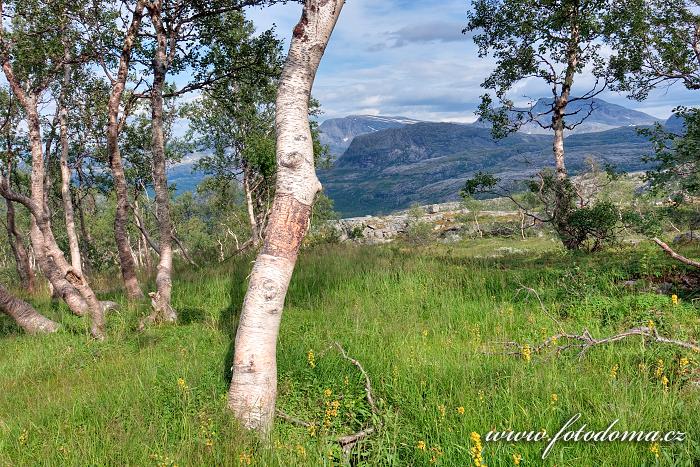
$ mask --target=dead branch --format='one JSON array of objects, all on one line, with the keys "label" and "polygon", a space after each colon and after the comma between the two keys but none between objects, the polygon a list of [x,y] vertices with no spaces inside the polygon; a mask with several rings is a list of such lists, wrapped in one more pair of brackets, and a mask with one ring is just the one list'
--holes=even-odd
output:
[{"label": "dead branch", "polygon": [[537,299],[543,312],[551,319],[556,323],[562,333],[564,332],[563,326],[556,318],[552,313],[550,313],[544,305],[537,291],[532,288],[524,286],[523,284],[519,284],[520,288],[516,292],[515,299],[521,291],[527,292],[527,295],[533,294]]},{"label": "dead branch", "polygon": [[356,366],[365,379],[365,387],[366,397],[369,404],[374,414],[378,414],[378,410],[376,405],[373,399],[372,393],[371,382],[369,377],[367,373],[364,369],[360,362],[348,356],[348,355],[342,346],[337,342],[335,342],[334,345],[345,359],[349,361],[355,366]]},{"label": "dead branch", "polygon": [[[620,341],[633,336],[640,336],[651,339],[654,342],[675,345],[700,353],[700,346],[694,343],[665,337],[660,335],[656,328],[642,326],[630,329],[615,335],[599,339],[594,338],[586,328],[581,335],[562,332],[548,338],[540,344],[531,348],[533,353],[539,353],[560,341],[569,341],[563,345],[558,345],[554,348],[558,354],[571,348],[580,348],[579,359],[582,359],[586,352],[595,346]],[[513,348],[517,348],[517,351],[508,352],[509,355],[522,355],[524,349],[529,346],[510,341],[508,342],[500,342],[500,344]]]},{"label": "dead branch", "polygon": [[[337,349],[341,356],[353,364],[359,371],[365,379],[365,388],[366,399],[374,416],[379,416],[379,411],[374,399],[371,384],[369,376],[362,365],[359,361],[349,356],[345,349],[337,342],[335,342],[323,351],[319,353],[319,356],[332,348]],[[349,453],[356,443],[374,433],[378,427],[374,426],[369,426],[357,432],[337,438],[337,441],[345,454]],[[285,413],[281,410],[277,408],[276,413],[278,417],[296,426],[308,428],[314,425],[312,423],[291,416]]]},{"label": "dead branch", "polygon": [[654,238],[653,241],[659,246],[671,257],[687,265],[692,266],[696,268],[700,268],[700,262],[687,258],[677,253],[672,249],[665,243],[658,238]]}]

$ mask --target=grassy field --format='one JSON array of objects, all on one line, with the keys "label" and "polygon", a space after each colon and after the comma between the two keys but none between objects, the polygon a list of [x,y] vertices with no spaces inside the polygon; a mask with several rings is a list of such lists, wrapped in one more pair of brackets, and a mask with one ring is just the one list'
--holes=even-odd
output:
[{"label": "grassy field", "polygon": [[[46,300],[32,300],[39,309],[62,324],[61,332],[47,337],[24,336],[5,318],[0,316],[0,465],[344,465],[474,465],[472,432],[481,434],[483,463],[490,466],[523,465],[587,466],[700,465],[700,388],[692,384],[699,357],[672,345],[645,343],[638,337],[594,348],[579,360],[577,351],[509,354],[500,341],[516,341],[533,347],[559,330],[554,318],[569,332],[580,333],[587,328],[596,338],[652,322],[661,334],[680,339],[700,340],[700,323],[693,295],[678,284],[684,270],[650,246],[622,247],[593,255],[567,254],[547,239],[510,240],[484,239],[451,245],[360,247],[337,245],[304,250],[289,291],[278,348],[280,408],[289,415],[314,423],[313,428],[300,428],[278,419],[268,446],[239,431],[224,409],[236,319],[245,291],[251,257],[198,270],[180,268],[174,286],[174,304],[182,319],[178,325],[153,328],[139,334],[133,330],[147,307],[126,307],[109,317],[109,340],[103,344],[89,340],[85,322]],[[602,430],[618,418],[617,430],[687,431],[685,442],[653,444],[649,442],[558,442],[544,461],[539,458],[547,442],[488,443],[483,439],[490,429],[556,432],[576,412],[592,431]],[[373,417],[364,396],[364,380],[355,367],[327,347],[336,341],[364,366],[371,380],[380,415]],[[371,423],[381,428],[356,447],[350,460],[344,458],[334,439]],[[517,291],[523,285],[540,293],[546,312],[534,296]],[[122,301],[120,294],[104,292],[100,296]],[[663,294],[653,290],[670,282]],[[101,279],[103,289],[115,283]]]}]

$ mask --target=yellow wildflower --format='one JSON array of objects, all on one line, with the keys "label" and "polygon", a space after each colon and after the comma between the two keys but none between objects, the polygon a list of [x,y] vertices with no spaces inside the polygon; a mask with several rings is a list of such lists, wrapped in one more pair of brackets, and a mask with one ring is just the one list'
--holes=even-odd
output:
[{"label": "yellow wildflower", "polygon": [[521,353],[522,356],[526,362],[531,362],[532,350],[529,345],[526,345],[522,348]]},{"label": "yellow wildflower", "polygon": [[658,442],[653,442],[655,443],[652,443],[649,449],[652,454],[657,458],[659,458],[660,454],[660,446]]},{"label": "yellow wildflower", "polygon": [[309,434],[309,436],[314,437],[316,436],[317,427],[316,427],[315,423],[313,423],[308,426],[307,430]]},{"label": "yellow wildflower", "polygon": [[687,368],[689,364],[690,363],[688,358],[686,357],[681,357],[679,361],[680,374],[683,375],[688,373],[688,368]]},{"label": "yellow wildflower", "polygon": [[416,446],[416,449],[424,451],[426,450],[426,445],[425,441],[421,440],[419,440]]},{"label": "yellow wildflower", "polygon": [[315,368],[316,364],[315,363],[315,356],[313,350],[309,350],[307,353],[307,361],[309,365],[311,368]]},{"label": "yellow wildflower", "polygon": [[299,445],[296,446],[296,451],[298,455],[305,458],[306,456],[306,451],[304,447],[305,446]]},{"label": "yellow wildflower", "polygon": [[458,408],[457,406],[457,413],[461,415],[464,415],[465,411],[465,408],[463,406],[459,406]]},{"label": "yellow wildflower", "polygon": [[470,435],[470,439],[472,443],[472,446],[470,450],[470,454],[472,458],[474,467],[486,467],[483,461],[482,452],[483,448],[480,435],[476,432],[472,432]]},{"label": "yellow wildflower", "polygon": [[520,454],[512,454],[514,466],[515,465],[520,465],[522,459],[522,455]]},{"label": "yellow wildflower", "polygon": [[252,462],[252,458],[253,460],[252,454],[249,454],[245,452],[242,452],[239,456],[239,464],[244,465],[250,465]]},{"label": "yellow wildflower", "polygon": [[26,429],[21,432],[21,433],[18,440],[20,445],[24,445],[27,443],[28,437],[28,432]]},{"label": "yellow wildflower", "polygon": [[428,330],[423,330],[422,332],[422,336],[425,337],[429,336],[428,335]]},{"label": "yellow wildflower", "polygon": [[551,398],[551,403],[554,404],[558,401],[558,395],[556,393],[552,393]]},{"label": "yellow wildflower", "polygon": [[444,418],[446,413],[446,408],[444,405],[440,404],[441,405],[438,405],[437,409],[440,414],[441,418]]},{"label": "yellow wildflower", "polygon": [[323,390],[324,397],[328,398],[331,397],[332,393],[332,390],[328,388],[327,388]]},{"label": "yellow wildflower", "polygon": [[660,379],[664,372],[664,363],[663,359],[658,359],[657,364],[655,372],[655,377]]},{"label": "yellow wildflower", "polygon": [[431,447],[431,449],[432,455],[430,459],[430,463],[433,464],[437,463],[439,457],[443,455],[443,453],[442,449],[438,446],[433,446],[435,447]]},{"label": "yellow wildflower", "polygon": [[655,328],[655,324],[653,320],[649,320],[647,324],[647,326],[648,328],[653,330]]},{"label": "yellow wildflower", "polygon": [[611,369],[610,372],[610,376],[611,380],[617,379],[618,372],[619,368],[619,364],[615,364]]},{"label": "yellow wildflower", "polygon": [[679,300],[677,295],[675,294],[674,293],[671,297],[672,302],[674,306],[677,305],[678,305]]},{"label": "yellow wildflower", "polygon": [[178,378],[177,383],[178,387],[182,390],[184,390],[188,389],[188,387],[184,379],[182,378]]},{"label": "yellow wildflower", "polygon": [[662,385],[663,385],[665,390],[668,390],[669,382],[669,380],[666,375],[662,376],[661,381]]}]

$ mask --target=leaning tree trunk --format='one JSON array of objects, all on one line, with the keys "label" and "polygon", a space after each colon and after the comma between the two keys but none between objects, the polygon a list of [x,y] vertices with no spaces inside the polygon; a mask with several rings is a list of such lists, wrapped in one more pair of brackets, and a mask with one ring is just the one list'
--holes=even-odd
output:
[{"label": "leaning tree trunk", "polygon": [[46,333],[51,333],[57,331],[59,327],[57,323],[45,317],[39,313],[29,304],[13,296],[0,284],[0,310],[8,315],[15,320],[15,322],[29,334]]},{"label": "leaning tree trunk", "polygon": [[157,43],[153,64],[153,83],[151,91],[152,129],[152,144],[153,174],[157,219],[159,234],[159,260],[156,276],[156,293],[149,293],[154,311],[141,323],[141,327],[150,322],[173,322],[177,321],[177,315],[171,304],[173,251],[172,246],[172,232],[170,214],[170,199],[166,174],[165,140],[163,126],[163,90],[167,68],[166,45],[166,32],[161,20],[160,1],[152,9],[149,5],[149,12],[156,31]]},{"label": "leaning tree trunk", "polygon": [[114,184],[116,199],[116,208],[114,226],[115,238],[120,264],[121,273],[128,299],[133,300],[143,298],[143,292],[140,287],[136,273],[136,267],[131,251],[128,235],[129,212],[128,191],[119,145],[119,137],[121,122],[119,116],[121,102],[127,79],[132,50],[139,31],[145,5],[144,0],[139,0],[136,4],[128,30],[122,47],[116,79],[112,83],[112,88],[108,103],[108,125],[106,137],[111,171]]},{"label": "leaning tree trunk", "polygon": [[316,71],[342,8],[345,0],[306,0],[301,18],[294,30],[289,52],[279,81],[276,109],[277,153],[277,180],[275,196],[263,248],[256,259],[245,298],[236,337],[232,379],[228,397],[228,405],[238,419],[247,428],[267,434],[273,424],[277,389],[276,346],[284,301],[301,243],[308,229],[313,201],[321,186],[315,172],[312,138],[308,118],[308,103]]},{"label": "leaning tree trunk", "polygon": [[67,105],[66,101],[71,78],[70,54],[66,44],[64,44],[65,53],[64,58],[66,62],[64,65],[64,73],[61,93],[59,101],[60,105],[59,114],[61,152],[60,160],[61,178],[61,192],[64,211],[65,223],[71,261],[71,265],[75,271],[82,275],[82,264],[78,237],[76,232],[74,208],[70,189],[72,174],[68,163],[69,151],[67,113]]}]

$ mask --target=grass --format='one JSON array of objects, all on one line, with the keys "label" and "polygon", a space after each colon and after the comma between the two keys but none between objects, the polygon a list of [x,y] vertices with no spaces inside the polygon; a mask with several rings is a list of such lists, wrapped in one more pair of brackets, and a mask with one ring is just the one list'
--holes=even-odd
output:
[{"label": "grass", "polygon": [[[692,295],[673,287],[663,296],[649,289],[684,270],[651,247],[619,248],[594,255],[566,254],[547,238],[522,240],[484,239],[450,245],[361,247],[337,246],[318,247],[303,252],[289,290],[278,347],[279,407],[290,415],[316,423],[313,431],[278,420],[269,446],[240,431],[224,409],[236,319],[243,298],[251,257],[198,270],[179,269],[174,286],[174,304],[182,319],[178,326],[163,326],[138,334],[133,330],[146,307],[126,307],[109,317],[109,340],[102,344],[89,340],[85,322],[43,298],[32,299],[38,308],[63,324],[63,331],[47,337],[24,336],[5,317],[0,317],[0,465],[343,465],[343,458],[333,439],[361,428],[373,418],[364,398],[362,377],[353,366],[326,347],[336,340],[363,365],[371,377],[383,429],[355,449],[352,465],[472,465],[470,434],[499,429],[556,431],[576,412],[592,430],[602,430],[619,417],[618,430],[674,430],[688,433],[683,443],[661,443],[658,459],[648,443],[557,443],[546,460],[539,459],[546,443],[483,443],[484,462],[490,466],[514,465],[513,454],[522,456],[522,465],[581,466],[699,465],[700,461],[699,391],[679,369],[679,358],[688,357],[696,370],[699,358],[672,346],[645,344],[638,338],[593,349],[580,361],[575,352],[534,354],[529,361],[517,355],[505,355],[497,341],[513,340],[533,345],[557,331],[557,326],[533,297],[515,293],[521,284],[536,289],[550,312],[572,333],[588,329],[595,336],[608,335],[652,320],[662,334],[684,339],[700,340],[700,323]],[[661,359],[669,382],[666,388],[656,373]],[[669,294],[678,293],[681,302],[674,306]],[[632,289],[622,284],[629,279],[639,280]]]}]

